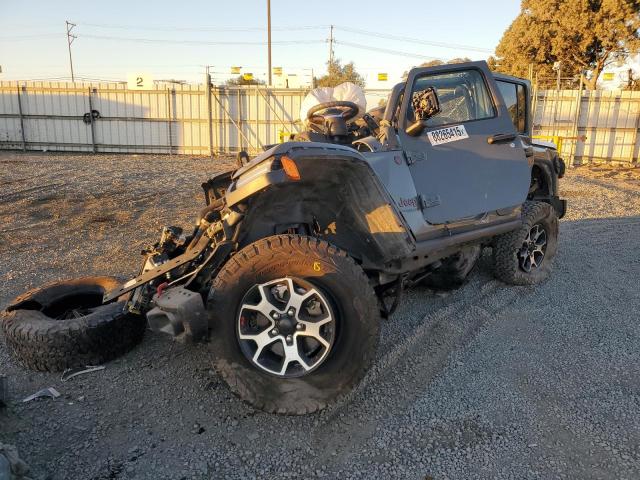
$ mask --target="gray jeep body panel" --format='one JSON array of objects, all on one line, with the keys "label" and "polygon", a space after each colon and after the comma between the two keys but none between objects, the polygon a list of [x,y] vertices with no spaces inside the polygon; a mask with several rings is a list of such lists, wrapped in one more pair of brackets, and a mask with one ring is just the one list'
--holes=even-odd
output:
[{"label": "gray jeep body panel", "polygon": [[[354,146],[315,142],[288,142],[271,147],[235,172],[225,195],[226,205],[246,215],[237,241],[240,247],[270,235],[301,229],[341,247],[360,261],[365,269],[395,274],[422,268],[469,242],[477,243],[518,227],[521,207],[529,192],[532,165],[551,176],[549,196],[557,195],[557,178],[553,174],[554,157],[549,149],[531,143],[530,138],[517,132],[494,80],[485,62],[412,69],[405,88],[409,91],[415,79],[426,75],[473,70],[480,72],[494,111],[493,117],[463,122],[469,138],[440,145],[432,145],[426,133],[443,127],[429,128],[419,137],[411,137],[405,133],[409,98],[398,85],[390,98],[401,102],[397,108],[388,107],[382,125],[387,137],[382,143],[372,137],[364,142],[372,151],[359,153]],[[282,168],[280,158],[285,155],[294,160],[301,177],[298,181],[288,178]],[[509,141],[492,143],[487,140],[497,134],[513,136]]]},{"label": "gray jeep body panel", "polygon": [[[493,113],[489,116],[475,118],[465,121],[454,121],[433,127],[427,127],[420,136],[411,136],[404,132],[409,125],[411,95],[404,94],[398,120],[398,136],[403,150],[408,153],[417,152],[421,153],[410,166],[416,189],[425,200],[424,217],[431,224],[444,224],[478,216],[520,205],[525,201],[530,181],[530,165],[525,154],[523,140],[519,137],[486,62],[470,62],[461,64],[412,69],[408,74],[406,91],[411,92],[415,81],[441,74],[447,75],[468,72],[478,72],[484,84],[483,95],[488,94],[491,98]],[[429,134],[448,128],[455,128],[461,126],[465,129],[468,137],[441,144],[433,144],[429,138]],[[510,141],[489,143],[489,139],[497,135],[513,136]]]}]

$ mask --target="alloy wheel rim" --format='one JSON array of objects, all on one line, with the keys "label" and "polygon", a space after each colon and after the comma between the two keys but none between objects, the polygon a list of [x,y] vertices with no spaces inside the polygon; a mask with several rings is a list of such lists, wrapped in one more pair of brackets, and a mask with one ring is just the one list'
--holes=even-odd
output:
[{"label": "alloy wheel rim", "polygon": [[236,331],[240,349],[251,364],[261,370],[280,377],[289,378],[307,375],[324,363],[333,346],[336,335],[336,316],[328,299],[322,291],[309,282],[296,278],[286,277],[255,285],[248,290],[242,300],[237,318]]},{"label": "alloy wheel rim", "polygon": [[522,246],[518,252],[519,266],[524,272],[529,273],[542,265],[545,256],[547,245],[547,234],[545,229],[539,224],[535,224],[529,231],[527,236],[524,240]]}]

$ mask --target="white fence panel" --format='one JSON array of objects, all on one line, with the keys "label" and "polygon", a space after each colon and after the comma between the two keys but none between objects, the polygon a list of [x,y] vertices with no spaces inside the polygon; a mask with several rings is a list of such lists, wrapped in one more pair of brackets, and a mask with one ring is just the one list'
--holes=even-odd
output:
[{"label": "white fence panel", "polygon": [[22,148],[22,142],[21,134],[22,130],[20,119],[19,90],[15,85],[12,90],[2,92],[0,96],[0,113],[5,114],[0,117],[0,144],[5,145],[9,148]]},{"label": "white fence panel", "polygon": [[562,138],[562,155],[574,164],[594,162],[616,162],[637,164],[639,146],[638,130],[640,126],[640,91],[591,91],[563,90],[559,92],[554,90],[539,91],[535,97],[534,124],[534,134],[544,136]]},{"label": "white fence panel", "polygon": [[[123,84],[112,83],[16,82],[0,82],[0,148],[10,149],[150,153],[165,153],[195,155],[236,152],[243,149],[255,154],[266,145],[278,143],[300,129],[299,108],[307,91],[302,89],[275,89],[262,86],[236,87],[211,87],[209,100],[206,85],[188,85],[158,84],[153,90],[131,91]],[[637,163],[639,147],[638,129],[640,125],[640,92],[614,91],[610,92],[566,90],[547,90],[534,93],[534,135],[562,139],[562,156],[576,164],[594,161],[610,161]],[[366,90],[370,109],[387,100],[388,90]],[[98,113],[99,117],[90,119],[90,109]]]}]

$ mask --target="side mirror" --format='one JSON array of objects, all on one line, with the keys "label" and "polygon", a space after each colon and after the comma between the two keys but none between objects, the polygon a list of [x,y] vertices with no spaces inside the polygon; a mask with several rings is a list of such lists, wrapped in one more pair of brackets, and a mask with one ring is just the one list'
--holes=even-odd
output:
[{"label": "side mirror", "polygon": [[417,91],[412,94],[412,105],[416,121],[406,129],[406,133],[411,136],[419,136],[426,126],[426,120],[440,113],[441,109],[437,93],[433,87],[429,87],[423,90]]}]

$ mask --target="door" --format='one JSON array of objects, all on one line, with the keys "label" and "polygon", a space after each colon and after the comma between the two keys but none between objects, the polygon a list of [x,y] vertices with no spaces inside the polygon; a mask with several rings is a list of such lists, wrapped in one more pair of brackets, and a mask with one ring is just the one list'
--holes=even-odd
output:
[{"label": "door", "polygon": [[[425,220],[432,224],[448,223],[519,205],[526,199],[530,181],[530,169],[522,142],[486,62],[471,62],[462,64],[412,69],[407,80],[407,92],[404,96],[398,120],[398,132],[402,148],[406,152],[419,201],[422,206]],[[436,90],[440,104],[440,112],[425,121],[426,128],[417,136],[408,135],[404,130],[415,121],[412,103],[413,93],[425,90],[430,87]]]}]

